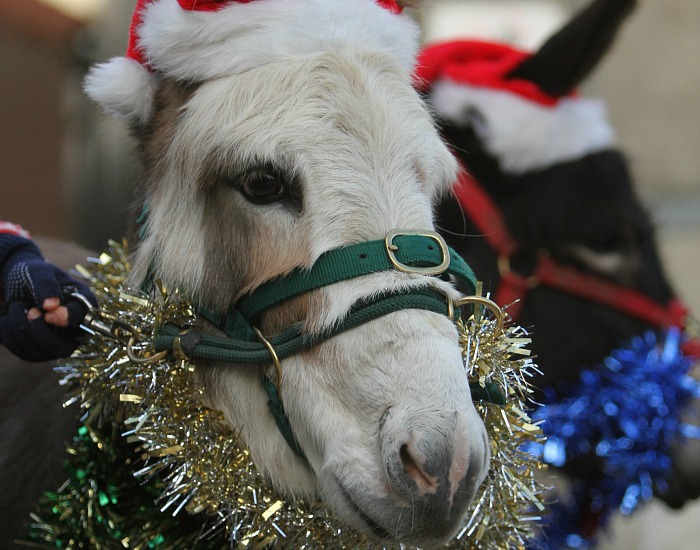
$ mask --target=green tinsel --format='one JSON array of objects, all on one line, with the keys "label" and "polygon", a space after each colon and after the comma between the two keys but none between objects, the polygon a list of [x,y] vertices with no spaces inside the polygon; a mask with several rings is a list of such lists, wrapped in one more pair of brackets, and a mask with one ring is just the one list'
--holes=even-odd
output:
[{"label": "green tinsel", "polygon": [[[129,549],[138,550],[172,548],[195,548],[203,550],[214,550],[228,547],[227,538],[221,533],[214,540],[206,541],[200,540],[200,530],[204,519],[186,515],[175,517],[162,513],[152,504],[162,489],[157,481],[143,485],[133,476],[134,460],[138,460],[131,445],[111,443],[120,439],[118,435],[82,425],[67,450],[69,457],[64,464],[69,479],[56,491],[46,493],[39,505],[39,511],[31,515],[30,536],[34,540],[55,548],[86,549],[92,550]],[[131,528],[134,518],[139,518],[138,529]]]}]

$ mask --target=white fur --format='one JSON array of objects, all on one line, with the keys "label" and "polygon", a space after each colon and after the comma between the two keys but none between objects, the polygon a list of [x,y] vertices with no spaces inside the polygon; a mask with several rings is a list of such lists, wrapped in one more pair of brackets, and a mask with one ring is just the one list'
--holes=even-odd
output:
[{"label": "white fur", "polygon": [[[578,159],[588,154],[610,148],[613,143],[614,133],[607,119],[607,114],[603,102],[581,98],[564,98],[552,107],[540,105],[508,92],[470,86],[442,80],[434,85],[431,94],[431,101],[437,114],[452,122],[462,124],[473,123],[488,152],[497,158],[503,171],[514,174],[519,174],[548,167],[554,164]],[[476,110],[484,119],[483,124],[470,118],[470,109]]]},{"label": "white fur", "polygon": [[[175,136],[162,159],[162,174],[149,193],[152,209],[147,240],[137,251],[134,271],[142,276],[152,262],[168,287],[178,286],[192,295],[225,308],[243,292],[296,266],[310,266],[322,252],[350,243],[382,238],[392,227],[433,228],[431,204],[448,189],[456,174],[456,162],[441,140],[403,65],[384,53],[342,49],[264,64],[249,71],[204,82],[178,114]],[[256,367],[222,365],[207,388],[213,403],[223,411],[230,424],[241,431],[259,468],[284,494],[323,498],[347,523],[366,531],[368,525],[356,508],[398,540],[430,546],[443,542],[448,533],[431,533],[433,523],[411,509],[409,497],[398,495],[388,482],[386,464],[396,464],[400,443],[435,441],[431,448],[449,447],[454,452],[456,472],[467,468],[477,484],[485,477],[488,453],[484,428],[472,404],[454,324],[445,317],[425,311],[399,311],[338,336],[306,352],[283,361],[282,397],[290,422],[309,460],[310,470],[291,451],[273,422]],[[315,294],[322,308],[309,311],[306,330],[318,331],[342,318],[356,299],[392,289],[431,284],[454,296],[457,291],[429,278],[390,272],[335,285]],[[300,210],[281,204],[254,206],[234,189],[216,181],[216,174],[233,175],[261,162],[271,162],[296,175],[302,186],[303,206]],[[216,265],[221,287],[243,261],[250,267],[239,287],[220,297],[218,288],[200,288]],[[201,252],[214,233],[217,247],[215,256]],[[206,200],[215,200],[220,219],[206,209]]]},{"label": "white fur", "polygon": [[159,190],[159,195],[151,199],[145,238],[141,243],[133,270],[134,276],[144,280],[149,269],[155,266],[159,277],[168,282],[170,288],[189,288],[194,290],[191,294],[194,299],[200,298],[195,290],[201,288],[205,261],[205,252],[201,243],[201,235],[192,229],[202,227],[203,219],[202,206],[188,189],[190,182],[179,179],[176,173],[169,171],[164,177],[164,184]]},{"label": "white fur", "polygon": [[84,88],[89,97],[111,113],[140,124],[146,123],[151,117],[153,110],[153,99],[158,83],[157,77],[146,68],[134,60],[123,57],[116,57],[104,63],[99,64],[91,68],[84,82]]}]

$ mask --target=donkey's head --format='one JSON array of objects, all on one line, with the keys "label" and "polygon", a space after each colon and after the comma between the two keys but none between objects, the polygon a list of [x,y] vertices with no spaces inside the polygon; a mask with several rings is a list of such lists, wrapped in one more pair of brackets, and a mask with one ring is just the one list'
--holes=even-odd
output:
[{"label": "donkey's head", "polygon": [[[477,235],[488,232],[463,215],[457,202],[447,200],[442,206],[439,225],[495,291],[503,276],[523,275],[522,289],[503,298],[523,298],[518,323],[536,328],[533,349],[546,376],[537,384],[548,385],[576,379],[580,368],[602,360],[610,351],[649,327],[658,328],[680,318],[682,312],[673,308],[673,295],[657,255],[652,224],[636,196],[624,157],[613,149],[613,134],[602,103],[578,96],[574,90],[604,54],[618,28],[635,3],[631,0],[596,0],[546,42],[534,55],[499,44],[476,42],[451,42],[428,48],[421,57],[421,75],[448,142],[452,144],[470,176],[480,184],[505,220],[508,232],[518,243],[497,243],[499,235],[484,240]],[[588,279],[583,278],[581,292],[561,288],[534,277],[543,256],[553,261],[546,264],[569,268],[604,282],[602,292],[631,289],[644,298],[642,309],[652,304],[661,311],[656,321],[586,296]],[[574,271],[565,270],[557,273],[575,284]],[[467,183],[462,196],[469,200],[471,192]]]},{"label": "donkey's head", "polygon": [[[145,194],[149,215],[134,260],[135,283],[139,285],[149,272],[190,295],[197,304],[220,313],[232,309],[245,294],[298,268],[311,268],[324,253],[351,244],[381,239],[393,228],[433,229],[432,208],[456,176],[456,162],[441,140],[411,80],[418,31],[396,2],[383,0],[270,0],[257,2],[156,0],[138,3],[128,58],[116,58],[94,69],[87,81],[87,91],[107,108],[129,118],[136,131],[146,175]],[[467,506],[486,473],[489,459],[485,430],[472,403],[453,323],[444,315],[409,308],[387,314],[282,361],[280,381],[272,365],[202,364],[198,370],[211,402],[243,436],[259,469],[286,495],[323,498],[348,524],[385,539],[433,544],[446,540],[459,526]],[[299,321],[310,339],[336,326],[359,301],[410,289],[431,288],[455,299],[459,294],[451,285],[434,277],[394,270],[370,274],[311,291],[263,312],[257,321],[261,333],[270,336]],[[278,383],[290,425],[307,461],[294,453],[276,427],[261,380],[263,374]]]}]

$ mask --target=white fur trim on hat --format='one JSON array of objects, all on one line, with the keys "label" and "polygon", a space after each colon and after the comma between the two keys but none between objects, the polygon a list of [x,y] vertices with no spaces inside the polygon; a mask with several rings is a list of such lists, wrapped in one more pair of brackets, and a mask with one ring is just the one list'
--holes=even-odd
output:
[{"label": "white fur trim on hat", "polygon": [[[614,140],[614,132],[607,119],[607,115],[603,102],[575,97],[562,98],[553,106],[541,105],[511,93],[502,91],[465,85],[444,80],[434,84],[431,91],[431,102],[436,114],[454,123],[464,125],[471,123],[490,154],[498,159],[501,169],[507,173],[518,174],[549,167],[557,163],[575,160],[592,153],[610,148]],[[483,121],[474,122],[470,113],[471,108],[475,110],[483,117]]]},{"label": "white fur trim on hat", "polygon": [[150,119],[153,109],[153,99],[158,84],[157,77],[145,67],[136,61],[125,57],[115,57],[108,61],[92,67],[84,81],[84,88],[89,97],[104,107],[107,111],[135,122],[145,123]]},{"label": "white fur trim on hat", "polygon": [[221,9],[213,12],[182,10],[176,0],[159,0],[146,7],[139,31],[140,43],[151,66],[176,78],[194,80],[204,80],[228,74],[240,73],[255,67],[294,56],[307,55],[330,48],[336,49],[350,46],[370,50],[387,51],[397,59],[408,73],[412,71],[417,49],[418,28],[408,16],[394,14],[376,4],[375,0],[269,0],[246,3],[231,2]]},{"label": "white fur trim on hat", "polygon": [[[357,50],[384,52],[393,57],[407,75],[412,74],[418,47],[419,28],[408,15],[392,13],[372,0],[266,0],[246,3],[232,2],[215,11],[195,11],[182,9],[176,0],[155,0],[145,6],[137,31],[139,46],[152,71],[180,80],[199,81],[240,73],[265,64],[295,57],[310,55],[324,50],[350,48]],[[136,69],[148,70],[128,58],[116,58],[93,69],[86,82],[86,90],[90,96],[111,111],[142,122],[147,121],[152,112],[152,99],[155,88],[154,82]]]}]

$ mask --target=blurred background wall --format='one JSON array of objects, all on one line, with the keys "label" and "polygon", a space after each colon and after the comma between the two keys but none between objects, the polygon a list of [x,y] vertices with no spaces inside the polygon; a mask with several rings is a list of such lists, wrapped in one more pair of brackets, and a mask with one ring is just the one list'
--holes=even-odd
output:
[{"label": "blurred background wall", "polygon": [[0,0],[0,218],[20,223],[36,234],[72,239],[92,247],[101,247],[107,238],[121,235],[126,227],[128,205],[137,173],[125,127],[102,114],[82,93],[81,82],[88,67],[94,62],[124,51],[128,24],[135,0]]},{"label": "blurred background wall", "polygon": [[30,0],[21,1],[1,0],[0,8],[0,217],[25,222],[35,230],[67,238],[71,233],[65,222],[69,213],[64,196],[63,149],[65,130],[64,90],[73,66],[72,40],[80,28],[80,21]]}]

